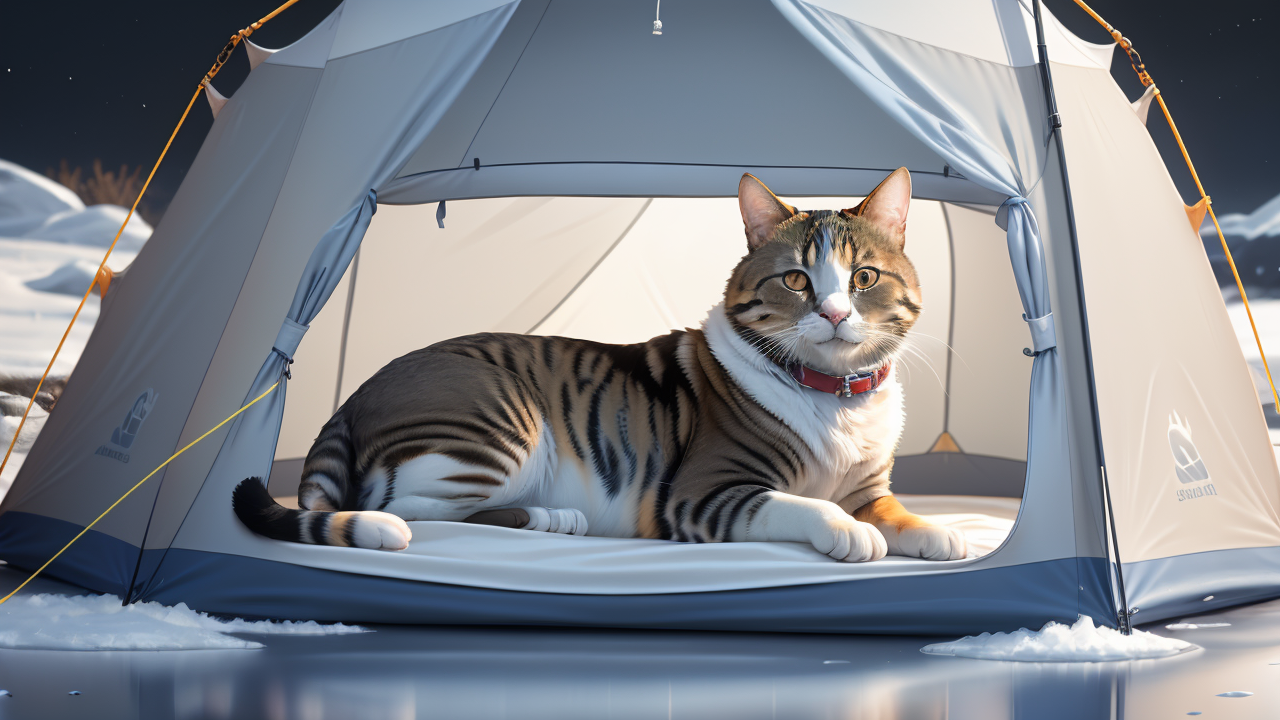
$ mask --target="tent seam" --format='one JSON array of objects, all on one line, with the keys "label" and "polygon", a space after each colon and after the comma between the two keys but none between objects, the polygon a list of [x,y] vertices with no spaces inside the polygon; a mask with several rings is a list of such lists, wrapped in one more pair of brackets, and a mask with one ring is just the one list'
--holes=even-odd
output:
[{"label": "tent seam", "polygon": [[554,314],[581,286],[610,255],[616,248],[628,235],[653,202],[653,198],[649,198],[640,209],[632,220],[615,241],[579,279],[569,291],[536,323],[524,334],[531,334],[536,330]]},{"label": "tent seam", "polygon": [[[510,0],[512,1],[494,7],[490,9],[465,18],[418,33],[389,41],[385,43],[342,55],[325,58],[325,70],[329,62],[354,57],[388,47],[403,42],[416,39],[435,32],[456,26],[514,4],[517,4],[523,0]],[[284,63],[272,63],[275,64],[284,65]]]},{"label": "tent seam", "polygon": [[944,406],[943,433],[949,433],[950,406],[951,397],[950,392],[952,380],[952,367],[954,352],[954,335],[956,312],[956,268],[954,234],[946,203],[940,201],[939,205],[943,214],[947,232],[949,252],[950,280],[950,302],[947,347],[946,380],[944,390]]},{"label": "tent seam", "polygon": [[459,164],[455,169],[461,168],[462,164],[470,153],[476,139],[486,123],[489,116],[505,89],[537,32],[550,6],[552,0],[548,0],[539,19],[516,60],[512,65],[508,74],[485,115],[482,119],[458,162]]},{"label": "tent seam", "polygon": [[[891,172],[894,168],[878,168],[834,166],[788,165],[775,165],[740,163],[702,163],[659,161],[597,160],[564,160],[562,161],[537,161],[487,164],[482,167],[489,168],[538,166],[543,165],[643,165],[695,167],[746,168],[777,169],[860,171],[877,172]],[[394,178],[393,182],[426,175],[469,170],[473,170],[472,166],[465,165],[457,167],[442,168],[414,173]],[[923,174],[940,176],[949,179],[953,177],[958,181],[979,187],[976,183],[966,178],[961,178],[946,174],[942,171],[910,170],[911,174]]]}]

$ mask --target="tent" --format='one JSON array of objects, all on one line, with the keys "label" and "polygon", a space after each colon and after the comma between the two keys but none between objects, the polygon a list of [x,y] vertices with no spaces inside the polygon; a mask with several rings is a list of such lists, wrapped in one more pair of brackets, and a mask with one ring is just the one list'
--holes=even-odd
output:
[{"label": "tent", "polygon": [[[868,0],[690,0],[667,7],[662,36],[651,34],[650,0],[601,3],[588,0],[348,0],[306,36],[278,52],[247,45],[253,72],[228,100],[209,89],[216,120],[169,210],[123,281],[112,287],[81,360],[0,509],[0,559],[36,568],[149,470],[280,380],[278,390],[174,461],[61,556],[47,572],[94,590],[236,615],[374,622],[541,624],[792,631],[948,633],[1005,630],[1087,615],[1106,626],[1145,621],[1280,595],[1280,476],[1254,388],[1196,232],[1144,125],[1145,105],[1132,106],[1108,74],[1114,46],[1085,43],[1043,13],[1049,66],[1037,64],[1037,10],[1016,0],[929,0],[906,7]],[[344,397],[386,360],[440,338],[482,330],[559,333],[630,342],[703,317],[743,244],[731,197],[745,171],[803,207],[841,207],[835,199],[862,196],[895,167],[908,166],[915,182],[908,250],[924,276],[927,309],[908,382],[908,428],[894,477],[898,491],[1017,500],[1017,521],[999,547],[981,557],[934,563],[900,558],[844,565],[788,543],[700,545],[626,539],[554,536],[452,523],[417,523],[411,549],[395,553],[277,543],[251,534],[234,519],[229,494],[243,477],[273,475],[271,489],[286,495],[311,437]],[[622,291],[627,307],[606,314],[600,299]]]}]

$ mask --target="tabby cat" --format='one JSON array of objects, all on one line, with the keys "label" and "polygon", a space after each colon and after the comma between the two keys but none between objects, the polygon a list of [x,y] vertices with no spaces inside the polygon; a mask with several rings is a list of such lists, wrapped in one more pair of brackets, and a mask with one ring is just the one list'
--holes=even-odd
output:
[{"label": "tabby cat", "polygon": [[612,345],[567,338],[488,333],[447,340],[397,358],[365,382],[324,426],[305,460],[297,511],[278,505],[257,477],[242,481],[232,496],[236,514],[247,527],[266,537],[295,542],[401,550],[412,536],[405,520],[466,521],[566,534],[655,538],[692,542],[795,541],[842,561],[872,561],[889,553],[943,560],[965,557],[964,536],[907,512],[888,489],[893,455],[904,425],[903,393],[892,364],[922,307],[918,277],[903,251],[911,177],[903,167],[891,174],[857,207],[839,211],[796,211],[748,173],[739,184],[739,202],[749,247],[701,329],[680,330],[639,344]]}]

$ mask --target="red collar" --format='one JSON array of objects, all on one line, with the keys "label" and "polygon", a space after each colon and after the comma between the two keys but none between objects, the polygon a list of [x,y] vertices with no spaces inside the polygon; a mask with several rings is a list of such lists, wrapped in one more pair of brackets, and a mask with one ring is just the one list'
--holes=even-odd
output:
[{"label": "red collar", "polygon": [[891,362],[887,361],[875,371],[862,372],[843,376],[831,376],[796,363],[788,365],[789,372],[800,384],[812,389],[842,397],[848,397],[869,392],[878,388],[890,372]]}]

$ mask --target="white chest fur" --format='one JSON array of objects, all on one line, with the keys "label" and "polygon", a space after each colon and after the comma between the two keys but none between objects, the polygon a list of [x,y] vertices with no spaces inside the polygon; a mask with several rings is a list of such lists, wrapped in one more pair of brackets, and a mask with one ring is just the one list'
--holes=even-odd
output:
[{"label": "white chest fur", "polygon": [[893,370],[876,391],[844,398],[803,387],[784,370],[749,346],[730,326],[721,303],[712,309],[703,327],[712,353],[734,380],[755,400],[794,431],[813,452],[818,467],[808,468],[803,487],[793,490],[798,494],[835,500],[852,491],[865,474],[884,462],[892,453],[902,432],[905,420],[902,389]]}]

